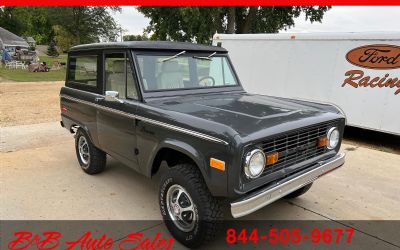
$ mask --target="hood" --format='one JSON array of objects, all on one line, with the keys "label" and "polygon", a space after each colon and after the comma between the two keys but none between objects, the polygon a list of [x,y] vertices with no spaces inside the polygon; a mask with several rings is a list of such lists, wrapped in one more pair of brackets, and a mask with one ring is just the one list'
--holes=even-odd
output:
[{"label": "hood", "polygon": [[252,140],[270,135],[334,119],[341,118],[338,114],[330,112],[320,106],[310,103],[280,98],[244,93],[225,93],[223,94],[213,94],[190,96],[149,101],[148,105],[156,107],[164,110],[182,113],[209,121],[215,123],[223,124],[231,128],[240,136]]}]

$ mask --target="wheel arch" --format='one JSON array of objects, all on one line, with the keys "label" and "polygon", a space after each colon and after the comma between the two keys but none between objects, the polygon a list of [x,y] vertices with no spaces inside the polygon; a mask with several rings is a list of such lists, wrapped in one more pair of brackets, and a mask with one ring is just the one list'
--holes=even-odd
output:
[{"label": "wheel arch", "polygon": [[150,160],[150,165],[148,175],[151,176],[155,175],[158,171],[163,160],[167,161],[168,166],[171,167],[176,165],[182,162],[187,162],[196,165],[206,180],[204,170],[205,163],[204,156],[193,147],[185,142],[174,140],[166,140],[159,144],[158,148],[151,161]]},{"label": "wheel arch", "polygon": [[96,142],[93,139],[92,134],[90,131],[87,126],[81,124],[74,122],[76,123],[72,123],[69,127],[69,131],[74,134],[80,129],[86,133],[86,134],[89,138],[92,143],[96,146],[98,145],[94,143]]}]

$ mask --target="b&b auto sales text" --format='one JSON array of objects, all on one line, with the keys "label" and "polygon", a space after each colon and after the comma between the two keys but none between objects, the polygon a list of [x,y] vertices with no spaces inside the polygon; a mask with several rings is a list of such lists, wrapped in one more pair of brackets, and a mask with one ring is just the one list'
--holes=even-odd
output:
[{"label": "b&b auto sales text", "polygon": [[65,241],[66,247],[59,245],[63,243],[61,240],[62,236],[61,232],[52,231],[50,232],[44,232],[41,234],[33,234],[30,232],[14,232],[15,239],[9,242],[8,247],[9,250],[23,250],[28,249],[47,250],[60,249],[71,250],[75,249],[86,250],[107,250],[111,249],[130,250],[140,249],[153,250],[169,250],[172,246],[175,238],[167,238],[161,237],[161,233],[159,232],[152,238],[145,237],[141,232],[129,233],[125,238],[116,240],[104,234],[100,237],[94,237],[90,231],[83,234],[80,238],[73,241]]}]

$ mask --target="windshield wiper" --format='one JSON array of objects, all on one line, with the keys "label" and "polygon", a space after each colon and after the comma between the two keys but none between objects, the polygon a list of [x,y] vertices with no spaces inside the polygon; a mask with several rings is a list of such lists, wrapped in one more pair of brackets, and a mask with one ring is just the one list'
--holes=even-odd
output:
[{"label": "windshield wiper", "polygon": [[163,59],[162,62],[163,62],[176,58],[181,55],[186,53],[186,51],[182,51],[177,54],[167,58]]},{"label": "windshield wiper", "polygon": [[217,52],[215,52],[206,57],[197,56],[193,56],[193,58],[198,59],[207,60],[211,60],[209,61],[213,60],[210,58],[215,55]]}]

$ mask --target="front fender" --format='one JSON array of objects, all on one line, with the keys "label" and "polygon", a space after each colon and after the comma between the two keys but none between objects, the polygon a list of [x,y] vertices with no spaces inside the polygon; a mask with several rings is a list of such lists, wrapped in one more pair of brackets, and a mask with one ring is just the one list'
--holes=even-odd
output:
[{"label": "front fender", "polygon": [[[210,167],[209,164],[210,157],[214,157],[219,159],[223,159],[223,155],[219,155],[215,152],[221,153],[221,150],[215,149],[213,148],[221,146],[211,142],[208,146],[204,141],[201,145],[194,144],[193,142],[190,144],[186,142],[174,139],[166,138],[165,140],[161,141],[151,155],[150,159],[147,164],[146,169],[146,175],[151,177],[153,164],[157,155],[159,151],[165,148],[175,150],[183,154],[192,159],[199,169],[203,177],[206,184],[212,195],[217,196],[226,196],[227,192],[228,172],[215,169]],[[228,167],[232,165],[227,161],[226,163]],[[212,150],[204,150],[204,148],[208,148]]]},{"label": "front fender", "polygon": [[146,176],[151,176],[151,172],[153,163],[157,154],[161,149],[165,148],[172,149],[184,154],[194,161],[199,168],[203,175],[204,175],[204,164],[205,166],[204,156],[188,143],[177,140],[171,139],[166,139],[158,144],[158,146],[152,155],[149,162],[148,163]]}]

